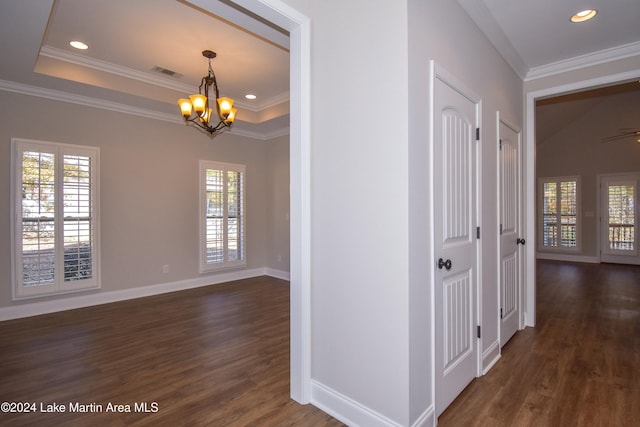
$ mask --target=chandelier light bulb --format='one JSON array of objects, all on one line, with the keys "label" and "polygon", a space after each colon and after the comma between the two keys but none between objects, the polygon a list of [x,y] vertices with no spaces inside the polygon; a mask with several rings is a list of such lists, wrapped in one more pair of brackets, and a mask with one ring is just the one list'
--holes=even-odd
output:
[{"label": "chandelier light bulb", "polygon": [[[201,53],[208,61],[208,74],[202,78],[200,86],[197,94],[190,95],[188,99],[182,98],[177,101],[180,108],[182,116],[187,124],[193,124],[205,131],[212,137],[225,130],[230,129],[235,119],[237,109],[233,108],[234,100],[226,97],[220,97],[216,79],[210,61],[216,57],[216,53],[210,50],[206,50]],[[216,123],[215,116],[220,120]],[[210,106],[214,105],[215,109]]]}]

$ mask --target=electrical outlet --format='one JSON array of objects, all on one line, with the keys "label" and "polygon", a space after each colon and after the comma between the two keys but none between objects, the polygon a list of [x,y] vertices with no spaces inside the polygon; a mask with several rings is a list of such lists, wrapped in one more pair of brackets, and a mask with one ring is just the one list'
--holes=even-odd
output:
[{"label": "electrical outlet", "polygon": [[169,264],[165,264],[164,266],[163,264],[162,270],[163,274],[165,274],[169,273]]}]

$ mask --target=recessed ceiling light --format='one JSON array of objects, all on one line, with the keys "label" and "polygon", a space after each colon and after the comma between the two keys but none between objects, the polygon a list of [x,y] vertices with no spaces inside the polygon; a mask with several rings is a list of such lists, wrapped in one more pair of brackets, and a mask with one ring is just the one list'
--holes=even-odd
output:
[{"label": "recessed ceiling light", "polygon": [[585,9],[575,14],[570,18],[571,22],[578,23],[586,21],[592,19],[597,13],[598,12],[594,9]]},{"label": "recessed ceiling light", "polygon": [[251,100],[253,100],[257,98],[256,95],[252,94],[248,94],[244,96],[246,97],[244,98]]},{"label": "recessed ceiling light", "polygon": [[73,47],[80,50],[84,50],[88,49],[88,45],[80,41],[71,41],[69,44]]}]

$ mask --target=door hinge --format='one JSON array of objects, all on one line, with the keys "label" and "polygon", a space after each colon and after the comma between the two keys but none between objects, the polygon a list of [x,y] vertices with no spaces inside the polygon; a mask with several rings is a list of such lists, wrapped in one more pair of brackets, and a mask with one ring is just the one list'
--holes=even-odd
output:
[{"label": "door hinge", "polygon": [[503,224],[500,224],[499,231],[500,235],[504,234],[503,233]]},{"label": "door hinge", "polygon": [[478,128],[480,127],[476,128],[476,141],[479,141],[480,139],[480,128]]},{"label": "door hinge", "polygon": [[479,324],[477,327],[477,338],[481,338],[481,327]]},{"label": "door hinge", "polygon": [[480,228],[478,225],[476,232],[477,230],[477,239],[480,239]]},{"label": "door hinge", "polygon": [[503,308],[500,308],[500,319],[503,319]]},{"label": "door hinge", "polygon": [[502,141],[500,138],[499,143],[499,150],[502,150]]}]

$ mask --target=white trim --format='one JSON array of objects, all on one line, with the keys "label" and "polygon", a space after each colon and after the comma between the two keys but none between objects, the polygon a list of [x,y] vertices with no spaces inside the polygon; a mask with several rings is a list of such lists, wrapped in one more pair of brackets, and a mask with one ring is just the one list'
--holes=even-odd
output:
[{"label": "white trim", "polygon": [[[436,64],[433,59],[429,59],[429,92],[428,107],[429,111],[428,118],[428,151],[429,165],[428,179],[429,185],[427,190],[428,194],[428,201],[427,201],[429,213],[428,218],[428,230],[430,230],[430,236],[428,244],[428,253],[432,254],[435,261],[435,242],[432,236],[435,229],[434,210],[435,205],[434,190],[434,161],[435,131],[434,133],[435,116],[434,112],[435,102]],[[435,267],[432,262],[431,264],[429,279],[429,294],[430,304],[429,306],[430,314],[429,318],[430,322],[430,356],[431,362],[430,367],[430,383],[431,399],[430,406],[434,408],[434,419],[435,417],[435,405],[436,391],[435,382],[436,375],[435,350],[436,346],[435,327]]]},{"label": "white trim", "polygon": [[273,139],[282,136],[289,135],[289,127],[283,127],[267,133],[260,133],[243,129],[234,127],[232,130],[228,131],[229,135],[236,135],[265,141]]},{"label": "white trim", "polygon": [[[48,99],[63,102],[107,110],[120,113],[148,118],[176,124],[186,124],[180,116],[149,109],[141,108],[119,103],[107,101],[99,99],[40,87],[22,84],[4,80],[0,80],[0,90]],[[255,132],[234,127],[230,134],[261,140],[267,140],[282,136],[289,134],[289,129],[284,127],[265,134]]]},{"label": "white trim", "polygon": [[12,82],[4,80],[0,80],[0,90],[44,98],[59,101],[108,110],[121,113],[133,115],[180,124],[185,122],[181,116],[170,114],[148,109],[102,100],[95,98],[49,89]]},{"label": "white trim", "polygon": [[537,67],[532,67],[528,72],[524,80],[525,82],[558,74],[573,71],[584,68],[640,55],[640,41],[631,43],[571,58]]},{"label": "white trim", "polygon": [[501,357],[501,351],[500,342],[501,341],[497,340],[489,346],[485,352],[483,352],[482,357],[483,368],[482,375],[487,374],[490,369],[496,364]]},{"label": "white trim", "polygon": [[290,190],[290,250],[291,254],[290,267],[291,272],[290,391],[292,399],[302,404],[309,403],[311,398],[311,176],[310,168],[311,124],[311,28],[310,19],[280,0],[231,0],[236,4],[288,31],[290,39]]},{"label": "white trim", "polygon": [[285,280],[286,272],[279,271],[277,276],[270,274],[278,271],[265,268],[256,268],[199,277],[190,279],[144,286],[114,291],[86,294],[45,301],[24,303],[0,308],[0,321],[9,320],[45,314],[109,303],[128,300],[212,285],[238,280],[267,275]]},{"label": "white trim", "polygon": [[264,274],[271,277],[277,278],[283,280],[290,281],[290,272],[266,267],[264,270]]},{"label": "white trim", "polygon": [[433,404],[430,404],[425,410],[416,420],[415,422],[411,424],[411,427],[418,427],[437,426],[437,420],[435,416],[435,408]]},{"label": "white trim", "polygon": [[[211,0],[188,0],[188,2],[212,13],[236,25],[262,37],[283,48],[288,49],[290,44],[290,40],[285,31],[281,31],[290,29],[287,24],[275,19],[267,14],[263,15],[264,11],[260,9],[255,0],[249,0],[249,2],[241,0],[232,0],[232,2],[237,4],[260,17],[266,19],[276,25],[270,25],[263,22],[231,5],[227,1]],[[264,4],[269,0],[257,0]]]},{"label": "white trim", "polygon": [[[164,77],[158,74],[144,72],[82,55],[45,45],[40,50],[40,56],[47,57],[52,59],[69,63],[92,69],[159,87],[186,93],[194,93],[199,87],[192,85],[183,83],[173,79]],[[245,110],[257,112],[273,107],[283,103],[289,102],[289,91],[284,91],[260,102],[256,104],[250,104],[236,99],[235,106]]]},{"label": "white trim", "polygon": [[383,427],[399,427],[402,425],[346,396],[328,387],[317,381],[312,380],[311,403],[323,411],[331,415],[335,418],[350,426]]},{"label": "white trim", "polygon": [[[525,138],[523,142],[524,156],[524,168],[523,172],[525,189],[524,192],[524,210],[523,215],[524,223],[526,228],[525,233],[526,236],[536,236],[536,225],[537,221],[536,204],[536,192],[535,151],[535,105],[536,93],[531,92],[526,94],[525,115]],[[536,274],[535,255],[536,251],[535,244],[530,244],[525,246],[525,264],[528,268],[525,271],[524,314],[524,320],[526,326],[534,327],[536,320],[536,292],[535,288],[536,278]]]},{"label": "white trim", "polygon": [[39,55],[45,57],[77,65],[133,80],[160,87],[174,90],[179,92],[192,93],[198,87],[164,77],[159,74],[154,74],[140,71],[82,55],[52,47],[44,44],[40,50]]},{"label": "white trim", "polygon": [[570,262],[593,263],[599,263],[600,261],[597,256],[593,256],[577,255],[558,253],[554,253],[538,252],[536,255],[536,259],[547,260],[566,261]]}]

